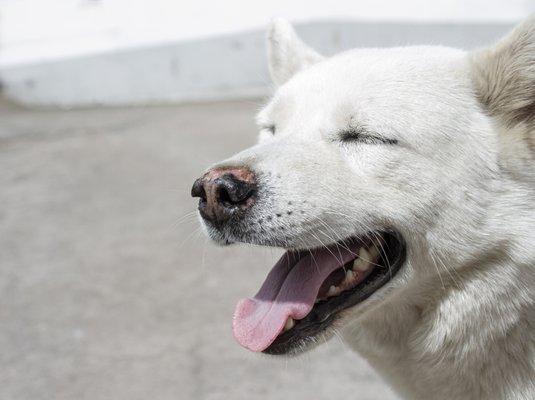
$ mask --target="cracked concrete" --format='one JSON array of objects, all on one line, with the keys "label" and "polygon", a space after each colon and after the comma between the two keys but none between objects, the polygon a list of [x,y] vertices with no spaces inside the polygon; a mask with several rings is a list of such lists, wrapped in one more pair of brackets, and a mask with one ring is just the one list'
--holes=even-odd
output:
[{"label": "cracked concrete", "polygon": [[0,305],[0,399],[70,399],[214,399],[395,399],[385,386],[359,357],[350,353],[335,339],[305,356],[289,361],[251,354],[239,347],[232,337],[230,326],[234,306],[238,298],[255,293],[279,251],[246,247],[217,248],[207,242],[199,230],[195,215],[195,202],[188,196],[191,183],[204,167],[254,142],[253,116],[259,102],[230,102],[199,105],[66,111],[26,110],[4,103],[0,104]]}]

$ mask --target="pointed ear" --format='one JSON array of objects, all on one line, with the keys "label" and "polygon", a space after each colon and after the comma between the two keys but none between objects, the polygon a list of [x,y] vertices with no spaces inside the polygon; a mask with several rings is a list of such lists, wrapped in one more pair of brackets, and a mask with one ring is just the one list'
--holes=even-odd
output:
[{"label": "pointed ear", "polygon": [[273,81],[277,86],[281,85],[291,78],[294,74],[310,65],[320,61],[323,57],[309,47],[298,37],[290,23],[283,19],[274,19],[268,31],[267,40],[268,58],[270,74]]},{"label": "pointed ear", "polygon": [[[505,127],[513,127],[523,123],[527,127],[535,128],[535,14],[518,26],[502,40],[492,47],[471,54],[472,74],[476,92],[480,101],[490,115],[499,118]],[[535,133],[532,129],[531,138],[535,147]]]}]

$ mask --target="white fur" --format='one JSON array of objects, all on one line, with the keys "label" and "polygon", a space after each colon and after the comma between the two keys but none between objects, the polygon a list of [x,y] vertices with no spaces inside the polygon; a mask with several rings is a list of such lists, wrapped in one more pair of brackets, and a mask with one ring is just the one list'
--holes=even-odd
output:
[{"label": "white fur", "polygon": [[[394,279],[364,302],[348,310],[337,326],[350,347],[364,356],[399,394],[408,399],[535,399],[535,196],[533,152],[527,141],[535,142],[531,121],[510,121],[512,103],[504,113],[491,92],[513,100],[526,94],[502,83],[501,70],[521,75],[525,85],[535,85],[534,20],[530,20],[498,46],[515,46],[520,40],[529,44],[517,60],[514,51],[501,50],[498,69],[491,50],[473,53],[442,47],[408,47],[388,49],[358,49],[324,59],[303,44],[286,22],[276,21],[269,34],[271,73],[279,89],[257,118],[262,131],[260,143],[219,165],[247,165],[261,173],[263,181],[270,189],[270,196],[251,224],[262,221],[264,236],[257,232],[253,241],[265,245],[282,236],[285,247],[313,247],[372,230],[394,227],[407,241],[408,261]],[[366,130],[377,136],[398,141],[396,145],[340,142],[338,133],[348,127]],[[273,136],[266,127],[277,125]],[[228,235],[226,242],[242,240]]]}]

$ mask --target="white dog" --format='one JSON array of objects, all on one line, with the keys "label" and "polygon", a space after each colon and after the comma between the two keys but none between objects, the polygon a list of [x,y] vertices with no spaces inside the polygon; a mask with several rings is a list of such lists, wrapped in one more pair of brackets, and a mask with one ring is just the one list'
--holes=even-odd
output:
[{"label": "white dog", "polygon": [[268,34],[269,66],[277,91],[258,117],[260,143],[209,169],[193,186],[192,195],[200,197],[199,210],[208,234],[219,243],[243,242],[284,248],[288,250],[270,273],[256,297],[239,302],[234,318],[234,335],[248,349],[274,354],[293,354],[308,349],[320,339],[339,331],[349,346],[366,358],[400,395],[408,399],[535,399],[535,18],[530,18],[494,47],[471,53],[444,47],[405,47],[386,49],[356,49],[325,59],[304,44],[286,21],[276,20]]}]

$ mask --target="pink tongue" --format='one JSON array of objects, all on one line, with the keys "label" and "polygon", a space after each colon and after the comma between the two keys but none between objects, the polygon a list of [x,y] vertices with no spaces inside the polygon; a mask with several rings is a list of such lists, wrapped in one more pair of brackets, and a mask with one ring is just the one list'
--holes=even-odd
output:
[{"label": "pink tongue", "polygon": [[285,253],[268,275],[260,290],[254,298],[242,299],[238,304],[235,311],[233,323],[234,336],[241,345],[253,351],[263,351],[273,342],[282,330],[288,317],[296,319],[302,319],[311,311],[320,288],[323,282],[328,276],[332,272],[354,258],[358,250],[356,243],[349,250],[334,246],[328,249],[315,250],[299,259],[295,253]]}]

